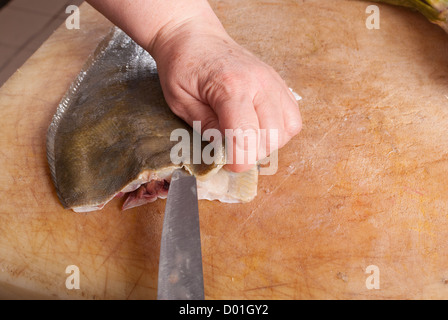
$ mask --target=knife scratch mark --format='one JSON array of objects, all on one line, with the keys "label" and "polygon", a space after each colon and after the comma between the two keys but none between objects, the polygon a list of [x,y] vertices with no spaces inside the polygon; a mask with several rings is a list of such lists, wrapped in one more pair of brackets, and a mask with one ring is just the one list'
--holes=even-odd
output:
[{"label": "knife scratch mark", "polygon": [[51,242],[47,240],[51,237],[50,236],[54,239],[53,231],[49,229],[45,237],[37,248],[33,245],[37,243],[36,242],[35,239],[31,240],[30,237],[28,240],[32,249],[32,252],[35,254],[40,253],[42,249],[45,244],[47,245],[47,254],[51,253],[50,252],[49,243]]},{"label": "knife scratch mark", "polygon": [[28,188],[29,191],[31,191],[31,193],[34,199],[36,204],[39,204],[40,202],[37,196],[36,195],[34,188]]},{"label": "knife scratch mark", "polygon": [[262,199],[258,205],[254,208],[246,219],[241,225],[241,227],[245,225],[247,222],[247,221],[251,219],[256,211],[279,189],[284,183],[297,169],[295,168],[291,170],[288,170],[288,175],[278,184],[277,185],[270,194],[262,198]]},{"label": "knife scratch mark", "polygon": [[316,149],[328,135],[330,133],[338,126],[335,123],[330,129],[326,131],[326,132],[319,141],[315,144],[313,144],[313,148]]},{"label": "knife scratch mark", "polygon": [[108,270],[110,269],[106,268],[105,281],[103,293],[103,298],[105,299],[107,294],[107,290],[108,278]]},{"label": "knife scratch mark", "polygon": [[18,278],[25,270],[29,268],[29,265],[27,264],[24,265],[26,266],[23,266],[20,270],[13,272],[12,273],[13,276]]},{"label": "knife scratch mark", "polygon": [[132,231],[128,231],[125,237],[119,241],[117,245],[107,254],[104,260],[99,266],[96,270],[97,271],[106,263],[113,254],[115,254],[129,236],[131,232]]},{"label": "knife scratch mark", "polygon": [[129,301],[130,297],[134,291],[142,277],[145,271],[143,270],[135,283],[133,287],[126,298],[127,301],[128,299]]},{"label": "knife scratch mark", "polygon": [[282,283],[278,284],[275,284],[266,286],[256,287],[243,290],[246,292],[249,291],[261,290],[265,289],[269,289],[277,287],[289,285],[289,283]]}]

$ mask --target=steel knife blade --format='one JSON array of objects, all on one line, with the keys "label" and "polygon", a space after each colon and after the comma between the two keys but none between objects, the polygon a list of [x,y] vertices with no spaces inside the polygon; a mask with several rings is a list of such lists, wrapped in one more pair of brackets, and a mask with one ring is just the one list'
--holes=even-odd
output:
[{"label": "steel knife blade", "polygon": [[172,176],[166,204],[160,251],[157,298],[160,300],[200,300],[204,299],[204,290],[200,233],[196,177],[190,175],[183,170],[176,170]]}]

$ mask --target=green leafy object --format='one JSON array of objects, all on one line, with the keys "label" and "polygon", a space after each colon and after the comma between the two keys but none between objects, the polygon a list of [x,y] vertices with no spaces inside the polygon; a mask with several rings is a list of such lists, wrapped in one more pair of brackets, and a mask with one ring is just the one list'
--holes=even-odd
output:
[{"label": "green leafy object", "polygon": [[448,0],[372,0],[377,2],[406,7],[416,10],[423,14],[427,19],[436,24],[440,26],[448,33]]}]

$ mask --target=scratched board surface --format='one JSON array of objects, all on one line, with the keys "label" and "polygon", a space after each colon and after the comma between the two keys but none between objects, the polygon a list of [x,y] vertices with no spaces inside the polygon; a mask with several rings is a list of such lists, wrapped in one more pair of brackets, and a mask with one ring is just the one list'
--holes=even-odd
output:
[{"label": "scratched board surface", "polygon": [[[260,176],[258,197],[252,203],[235,205],[204,201],[199,203],[204,270],[205,294],[207,299],[235,298],[298,299],[448,298],[448,292],[448,216],[448,186],[445,182],[448,169],[448,35],[418,14],[394,7],[380,5],[380,30],[367,30],[365,23],[367,2],[334,0],[285,1],[262,1],[212,0],[211,4],[230,34],[240,43],[276,69],[290,86],[303,96],[300,106],[304,121],[304,131],[279,152],[279,171],[273,176]],[[46,130],[60,100],[88,57],[112,25],[88,5],[81,6],[81,30],[67,30],[63,25],[0,90],[0,166],[0,297],[35,297],[89,299],[152,299],[156,297],[158,258],[165,200],[125,212],[120,211],[121,200],[115,200],[99,213],[78,214],[62,209],[51,181],[45,154]],[[80,269],[80,290],[67,290],[65,268],[74,264]],[[380,290],[368,289],[366,267],[378,266]]]}]

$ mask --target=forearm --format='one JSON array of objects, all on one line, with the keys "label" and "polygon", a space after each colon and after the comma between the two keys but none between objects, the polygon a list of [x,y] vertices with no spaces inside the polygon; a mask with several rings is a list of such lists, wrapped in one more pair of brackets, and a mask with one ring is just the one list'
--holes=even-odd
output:
[{"label": "forearm", "polygon": [[156,49],[158,43],[162,43],[166,41],[170,33],[184,24],[193,21],[199,24],[198,28],[210,28],[225,32],[216,16],[206,0],[87,0],[90,4],[123,30],[143,47],[153,54]]}]

